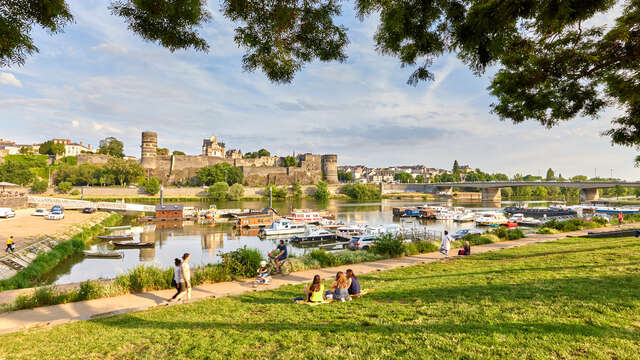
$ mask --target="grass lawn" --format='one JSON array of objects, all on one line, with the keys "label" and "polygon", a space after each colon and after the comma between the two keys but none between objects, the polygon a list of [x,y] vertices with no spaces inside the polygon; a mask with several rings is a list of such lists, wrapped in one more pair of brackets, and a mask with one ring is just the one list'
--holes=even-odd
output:
[{"label": "grass lawn", "polygon": [[363,288],[376,290],[364,298],[349,302],[312,306],[291,304],[291,299],[301,293],[301,286],[287,286],[277,290],[212,300],[15,334],[0,336],[0,359],[237,359],[419,359],[640,359],[640,240],[633,238],[599,239],[578,239],[574,238],[442,262],[377,273],[360,278]]}]

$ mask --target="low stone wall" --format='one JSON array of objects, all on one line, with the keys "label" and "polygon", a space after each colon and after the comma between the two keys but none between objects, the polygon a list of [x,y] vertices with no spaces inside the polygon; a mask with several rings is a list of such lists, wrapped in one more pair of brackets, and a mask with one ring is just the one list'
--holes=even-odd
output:
[{"label": "low stone wall", "polygon": [[0,198],[0,207],[3,207],[15,209],[20,209],[27,208],[28,206],[28,199],[25,195],[20,197],[16,197]]}]

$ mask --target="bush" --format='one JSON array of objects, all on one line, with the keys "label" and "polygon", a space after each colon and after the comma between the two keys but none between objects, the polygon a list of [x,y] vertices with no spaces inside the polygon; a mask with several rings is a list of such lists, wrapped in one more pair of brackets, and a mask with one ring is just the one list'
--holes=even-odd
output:
[{"label": "bush", "polygon": [[76,195],[80,195],[80,191],[76,189],[74,189],[71,193],[71,195],[78,196]]},{"label": "bush", "polygon": [[463,243],[468,241],[470,245],[480,245],[484,244],[493,243],[494,239],[498,238],[499,241],[498,237],[494,235],[491,237],[483,235],[474,234],[470,234],[465,236],[461,239]]},{"label": "bush", "polygon": [[552,228],[544,227],[537,231],[537,234],[554,234],[558,233],[558,230]]},{"label": "bush", "polygon": [[316,186],[316,190],[314,196],[316,200],[321,201],[326,201],[328,200],[330,196],[330,192],[328,188],[328,184],[327,183],[323,181],[319,181],[317,185]]},{"label": "bush", "polygon": [[154,177],[150,177],[150,178],[143,180],[140,184],[145,191],[146,192],[151,195],[156,195],[160,190],[160,181],[158,178]]},{"label": "bush", "polygon": [[217,201],[225,199],[229,188],[228,184],[225,182],[217,182],[208,188],[208,193],[210,198]]},{"label": "bush", "polygon": [[239,183],[235,183],[237,184],[234,184],[230,187],[227,195],[230,200],[241,200],[244,196],[244,186]]},{"label": "bush", "polygon": [[354,184],[348,184],[343,186],[341,190],[342,193],[347,195],[353,199],[358,200],[375,200],[381,198],[381,194],[379,186],[373,185],[366,185],[358,183]]},{"label": "bush", "polygon": [[31,192],[37,194],[44,193],[47,191],[48,185],[47,181],[45,181],[35,180],[32,185],[31,188]]},{"label": "bush", "polygon": [[156,267],[143,265],[139,265],[125,274],[121,275],[116,278],[115,282],[120,288],[129,290],[133,292],[139,292],[163,289],[170,287],[173,274],[173,269],[162,270]]},{"label": "bush", "polygon": [[57,191],[61,193],[68,193],[72,188],[72,184],[69,182],[60,182],[57,187]]},{"label": "bush", "polygon": [[385,255],[391,257],[395,257],[402,256],[405,252],[405,247],[402,238],[394,236],[390,234],[386,234],[374,240],[374,246],[371,248],[374,253],[381,255]]},{"label": "bush", "polygon": [[332,254],[328,253],[323,249],[317,249],[312,251],[309,255],[309,257],[313,260],[317,261],[320,265],[320,267],[328,267],[340,265],[336,263],[335,258]]},{"label": "bush", "polygon": [[501,239],[510,240],[514,240],[522,238],[524,238],[524,234],[521,229],[515,228],[517,229],[508,229],[504,227],[499,227],[494,230],[488,233],[494,235]]},{"label": "bush", "polygon": [[287,189],[283,187],[278,187],[274,185],[267,185],[265,188],[265,196],[268,198],[271,190],[271,195],[273,198],[280,199],[284,199],[287,197],[288,193]]},{"label": "bush", "polygon": [[254,276],[262,260],[264,260],[259,250],[253,249],[249,249],[245,247],[226,253],[219,254],[223,260],[222,263],[228,273],[240,277],[250,277]]}]

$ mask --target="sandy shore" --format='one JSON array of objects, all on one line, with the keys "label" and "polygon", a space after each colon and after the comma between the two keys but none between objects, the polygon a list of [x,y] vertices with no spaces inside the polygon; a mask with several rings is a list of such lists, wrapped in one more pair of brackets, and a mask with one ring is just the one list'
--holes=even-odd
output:
[{"label": "sandy shore", "polygon": [[82,225],[98,215],[104,215],[97,212],[93,214],[84,214],[80,211],[70,210],[65,211],[65,218],[61,220],[46,220],[44,217],[31,215],[36,209],[21,209],[16,211],[16,217],[8,219],[0,218],[0,239],[3,253],[6,247],[6,239],[13,234],[16,245],[16,250],[27,246],[45,236],[51,236],[57,233],[63,233],[71,228],[75,226]]}]

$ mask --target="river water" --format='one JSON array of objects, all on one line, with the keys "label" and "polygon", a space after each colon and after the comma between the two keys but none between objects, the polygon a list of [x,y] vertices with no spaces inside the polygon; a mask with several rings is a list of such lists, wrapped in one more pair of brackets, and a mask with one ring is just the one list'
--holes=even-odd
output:
[{"label": "river water", "polygon": [[[228,252],[245,246],[258,249],[265,255],[276,247],[278,239],[266,239],[262,240],[257,237],[257,230],[235,230],[231,224],[219,224],[215,226],[186,223],[154,224],[133,227],[130,231],[136,240],[155,243],[154,248],[116,250],[124,254],[123,259],[104,259],[86,258],[81,255],[76,256],[62,263],[44,279],[49,283],[62,284],[105,278],[113,278],[141,264],[167,268],[172,267],[173,259],[187,252],[191,254],[191,263],[196,265],[220,262],[220,252]],[[313,200],[275,201],[272,206],[281,214],[288,214],[294,208],[326,209],[335,214],[337,219],[347,224],[362,223],[377,225],[396,223],[403,221],[392,216],[392,207],[423,205],[421,201],[384,200],[373,202],[360,203],[343,200],[331,200],[326,203],[319,203]],[[474,227],[473,223],[457,223],[450,221],[420,220],[418,225],[434,230],[448,230],[452,233],[461,229]],[[226,202],[218,204],[218,208],[228,208],[261,209],[268,205],[262,201],[246,201],[242,202]],[[311,251],[314,247],[298,247],[288,244],[289,252],[298,255]],[[98,243],[91,246],[91,250],[109,250],[109,245],[105,243]],[[185,204],[207,209],[210,204]],[[456,204],[462,206],[479,208],[480,204]],[[494,210],[496,208],[482,208]]]}]

